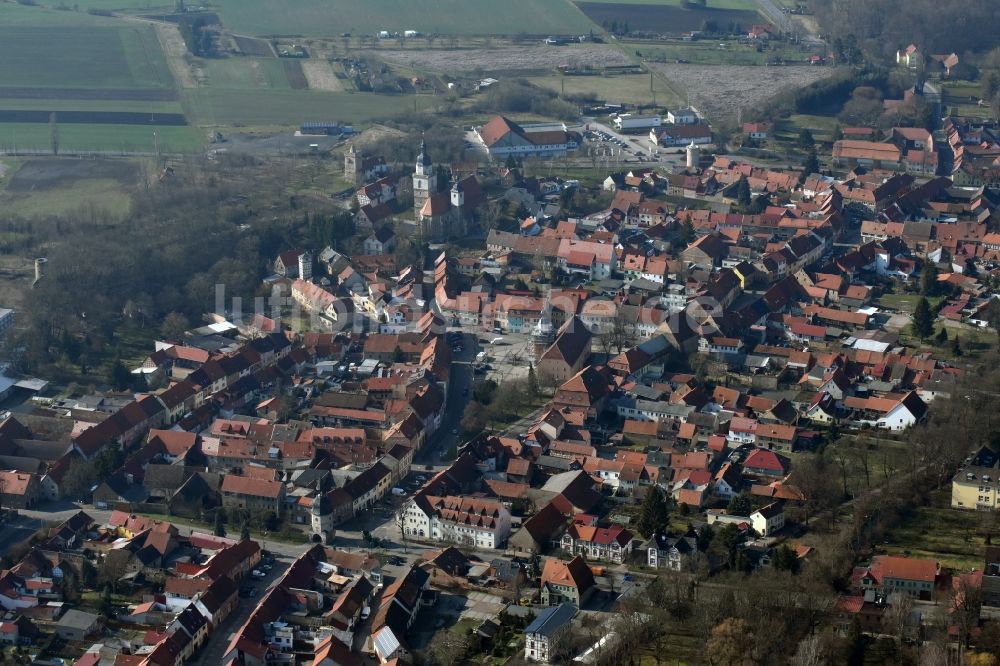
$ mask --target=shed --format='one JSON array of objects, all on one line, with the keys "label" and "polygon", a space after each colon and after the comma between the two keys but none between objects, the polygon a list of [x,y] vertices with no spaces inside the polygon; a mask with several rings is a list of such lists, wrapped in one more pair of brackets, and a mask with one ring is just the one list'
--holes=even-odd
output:
[{"label": "shed", "polygon": [[98,630],[101,619],[98,615],[82,611],[75,609],[71,609],[56,623],[56,633],[65,640],[78,641],[84,640],[87,635],[94,633]]}]

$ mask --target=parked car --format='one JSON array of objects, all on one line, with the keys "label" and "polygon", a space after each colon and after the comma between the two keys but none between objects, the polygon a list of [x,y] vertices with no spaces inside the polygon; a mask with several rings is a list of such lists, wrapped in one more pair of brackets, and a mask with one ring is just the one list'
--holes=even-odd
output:
[{"label": "parked car", "polygon": [[265,573],[259,569],[254,569],[251,573],[251,577],[259,579],[264,578],[266,577],[266,573]]}]

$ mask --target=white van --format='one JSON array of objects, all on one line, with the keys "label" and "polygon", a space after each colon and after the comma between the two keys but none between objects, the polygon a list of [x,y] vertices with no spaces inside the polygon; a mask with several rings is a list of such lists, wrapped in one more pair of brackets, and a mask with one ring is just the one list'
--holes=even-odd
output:
[{"label": "white van", "polygon": [[390,490],[392,494],[398,496],[402,496],[406,495],[406,491],[402,488],[398,487],[394,487]]},{"label": "white van", "polygon": [[503,342],[503,337],[495,337],[497,338],[493,338],[490,342],[491,345],[495,345],[501,342]]}]

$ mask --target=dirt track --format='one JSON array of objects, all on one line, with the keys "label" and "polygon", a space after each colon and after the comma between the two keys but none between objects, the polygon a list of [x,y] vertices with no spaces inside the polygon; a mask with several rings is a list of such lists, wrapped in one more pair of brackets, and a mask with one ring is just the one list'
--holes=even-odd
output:
[{"label": "dirt track", "polygon": [[678,89],[688,94],[692,104],[714,121],[735,120],[740,109],[748,110],[754,108],[785,86],[800,87],[829,76],[833,73],[832,68],[803,66],[775,66],[771,67],[755,66],[671,64],[649,63],[650,67],[660,73]]},{"label": "dirt track", "polygon": [[583,67],[587,66],[598,67],[630,64],[630,60],[615,46],[587,44],[575,46],[521,46],[473,49],[383,49],[365,51],[364,55],[395,64],[435,72],[473,72],[477,70],[488,72],[549,69],[561,66]]},{"label": "dirt track", "polygon": [[342,91],[343,87],[333,71],[329,62],[322,60],[311,59],[301,62],[302,71],[308,83],[308,87],[313,90],[336,92]]}]

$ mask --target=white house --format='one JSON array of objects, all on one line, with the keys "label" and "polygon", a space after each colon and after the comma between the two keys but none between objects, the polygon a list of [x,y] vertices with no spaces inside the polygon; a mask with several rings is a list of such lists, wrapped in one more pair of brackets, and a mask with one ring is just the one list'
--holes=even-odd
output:
[{"label": "white house", "polygon": [[525,630],[525,659],[533,661],[548,662],[553,655],[550,654],[550,648],[554,637],[566,629],[577,612],[576,606],[568,603],[562,603],[557,606],[546,608],[539,615]]},{"label": "white house", "polygon": [[780,530],[784,526],[785,520],[783,510],[779,503],[775,502],[765,506],[753,512],[750,516],[752,528],[761,536],[769,536]]},{"label": "white house", "polygon": [[667,116],[668,123],[673,124],[696,124],[699,120],[697,113],[693,108],[688,107],[684,107],[673,111],[668,111]]},{"label": "white house", "polygon": [[927,406],[920,398],[915,391],[911,391],[884,415],[877,420],[877,427],[893,430],[904,430],[923,420],[927,413]]},{"label": "white house", "polygon": [[428,496],[421,493],[413,497],[407,504],[403,518],[403,528],[406,535],[412,538],[461,544],[482,548],[498,548],[505,544],[511,530],[511,519],[509,511],[498,501],[453,496],[441,497]]}]

